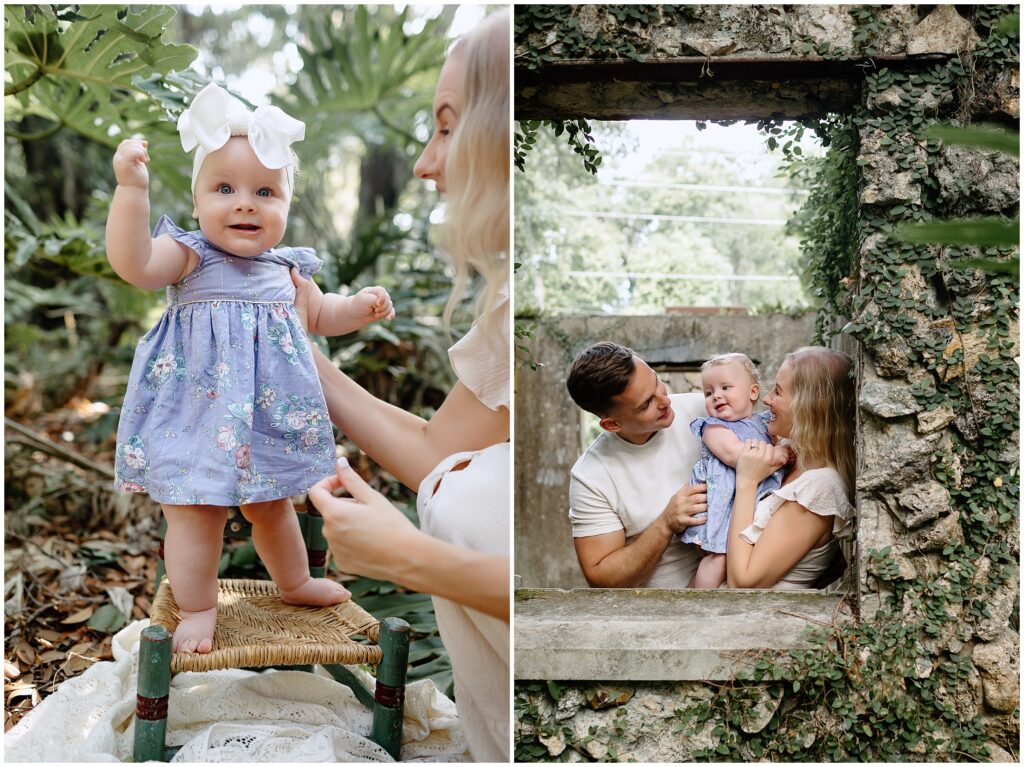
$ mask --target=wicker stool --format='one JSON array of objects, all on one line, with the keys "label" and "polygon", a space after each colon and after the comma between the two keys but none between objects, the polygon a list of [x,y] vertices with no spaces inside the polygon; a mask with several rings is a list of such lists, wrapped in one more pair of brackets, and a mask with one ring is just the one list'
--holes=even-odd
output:
[{"label": "wicker stool", "polygon": [[[352,601],[324,608],[288,605],[281,600],[275,583],[263,580],[220,580],[213,650],[209,653],[171,653],[172,635],[179,622],[179,611],[171,589],[163,573],[161,552],[160,582],[151,611],[151,625],[141,633],[134,752],[135,761],[164,761],[178,749],[165,749],[167,707],[171,675],[178,672],[238,668],[288,667],[312,671],[312,664],[320,664],[339,681],[351,687],[358,700],[373,711],[372,740],[398,759],[401,740],[410,628],[406,622],[392,617],[379,622]],[[299,514],[307,542],[323,549],[310,549],[311,571],[316,578],[322,576],[326,543],[318,533],[322,520],[315,514]],[[371,694],[343,664],[373,664],[378,666],[376,691]],[[242,526],[232,525],[235,534],[248,532]],[[358,642],[358,635],[375,644]],[[307,528],[316,528],[312,536]]]}]

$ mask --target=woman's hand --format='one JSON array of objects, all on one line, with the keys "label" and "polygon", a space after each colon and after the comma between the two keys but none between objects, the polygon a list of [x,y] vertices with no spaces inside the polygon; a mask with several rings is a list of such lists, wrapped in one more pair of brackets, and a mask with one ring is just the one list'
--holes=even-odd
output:
[{"label": "woman's hand", "polygon": [[318,316],[320,307],[324,300],[324,295],[319,287],[313,280],[302,277],[297,267],[292,267],[290,274],[295,290],[294,305],[304,328],[308,334],[314,331],[309,318]]},{"label": "woman's hand", "polygon": [[768,443],[753,439],[747,439],[744,443],[736,465],[737,485],[743,482],[757,484],[774,472],[778,467],[774,461],[774,447]]},{"label": "woman's hand", "polygon": [[[324,518],[323,532],[340,569],[349,573],[385,580],[400,581],[405,563],[405,555],[411,548],[406,541],[423,534],[383,495],[369,486],[348,464],[347,460],[343,458],[338,461],[335,475],[319,482],[309,490],[309,499]],[[352,498],[335,498],[331,492],[343,487],[351,494]]]}]

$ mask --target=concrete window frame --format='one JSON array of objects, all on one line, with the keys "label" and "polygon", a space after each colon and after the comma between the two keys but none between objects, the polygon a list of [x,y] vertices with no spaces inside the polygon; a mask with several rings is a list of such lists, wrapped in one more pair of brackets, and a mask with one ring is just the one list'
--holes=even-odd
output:
[{"label": "concrete window frame", "polygon": [[[516,577],[514,636],[516,680],[612,681],[727,680],[743,672],[765,651],[783,652],[810,646],[807,628],[857,619],[862,595],[856,541],[860,533],[844,549],[849,568],[838,585],[824,592],[722,591],[639,589],[588,589],[581,573],[553,572],[549,560],[516,546],[516,573],[521,563],[553,585],[560,579],[559,588],[533,588],[529,578]],[[533,73],[516,71],[516,119],[745,119],[770,116],[794,119],[852,110],[860,101],[863,73],[854,62],[797,59],[733,60],[715,57],[713,83],[701,78],[707,59],[677,59],[648,62],[555,62],[545,69],[543,79]],[[577,455],[564,446],[542,460],[524,454],[538,442],[519,439],[525,416],[516,409],[516,509],[525,510],[515,516],[517,544],[535,522],[538,511],[549,516],[540,525],[552,535],[570,536],[563,502],[555,506],[563,531],[557,533],[558,521],[521,483],[535,475],[540,487],[556,488],[559,470],[566,476]],[[525,402],[537,403],[540,386],[559,386],[562,407],[575,408],[554,376],[565,372],[541,369],[519,377],[516,389]],[[668,345],[636,350],[652,367],[685,365],[720,351],[674,350]],[[630,341],[629,326],[616,317],[614,332],[604,333],[605,318],[578,318],[581,327],[575,336],[561,326],[559,336]],[[544,421],[543,434],[566,425],[565,419],[547,409],[535,415]],[[834,345],[854,357],[860,372],[861,354],[855,340],[843,337]],[[689,320],[738,323],[755,318],[726,317]],[[774,379],[775,369],[765,371],[765,381]],[[928,65],[919,57],[912,66]]]}]

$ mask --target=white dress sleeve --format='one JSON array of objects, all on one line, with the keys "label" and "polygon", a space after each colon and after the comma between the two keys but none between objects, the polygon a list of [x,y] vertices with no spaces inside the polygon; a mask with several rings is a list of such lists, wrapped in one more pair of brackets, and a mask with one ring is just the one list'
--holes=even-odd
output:
[{"label": "white dress sleeve", "polygon": [[500,407],[509,407],[511,388],[509,364],[511,319],[508,283],[499,292],[499,303],[475,321],[467,334],[448,350],[449,358],[457,377],[489,409],[496,410]]},{"label": "white dress sleeve", "polygon": [[854,508],[848,501],[844,482],[834,469],[827,467],[806,472],[789,485],[785,485],[764,496],[757,504],[751,525],[739,533],[741,538],[751,544],[755,544],[777,510],[787,501],[793,501],[815,514],[834,517],[833,532],[835,537],[840,538],[850,535],[853,531]]}]

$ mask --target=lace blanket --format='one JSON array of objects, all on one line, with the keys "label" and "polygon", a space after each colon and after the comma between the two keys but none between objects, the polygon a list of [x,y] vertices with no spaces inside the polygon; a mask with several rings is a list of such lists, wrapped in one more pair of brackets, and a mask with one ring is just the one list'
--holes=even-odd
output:
[{"label": "lace blanket", "polygon": [[[371,727],[371,714],[347,688],[318,668],[316,674],[294,671],[253,671],[233,670],[178,674],[171,678],[167,745],[182,745],[174,762],[317,762],[392,761],[389,755],[366,737]],[[130,761],[133,743],[138,644],[141,632],[149,621],[135,621],[116,634],[112,642],[113,661],[97,663],[80,676],[66,681],[5,735],[5,762],[105,762]],[[469,758],[454,703],[437,690],[430,680],[419,680],[406,687],[402,761],[468,762]],[[349,667],[372,690],[372,676],[356,667]]]}]

